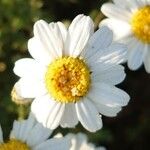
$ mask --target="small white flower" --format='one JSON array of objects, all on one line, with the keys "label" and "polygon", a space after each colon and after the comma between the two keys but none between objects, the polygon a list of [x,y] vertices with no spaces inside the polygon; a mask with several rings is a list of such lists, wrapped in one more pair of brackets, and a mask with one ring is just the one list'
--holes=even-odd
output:
[{"label": "small white flower", "polygon": [[54,138],[48,139],[52,132],[52,131],[47,128],[44,128],[39,122],[38,124],[32,116],[31,114],[27,120],[19,121],[14,121],[13,128],[11,132],[9,141],[5,143],[3,142],[3,138],[1,126],[0,127],[0,150],[69,150],[70,146],[70,140],[67,138]]},{"label": "small white flower", "polygon": [[102,25],[107,26],[114,31],[114,40],[121,42],[127,45],[128,47],[127,59],[128,67],[132,70],[136,70],[144,63],[145,68],[148,73],[150,73],[150,0],[113,0],[114,3],[109,3],[103,4],[101,10],[108,18],[109,19],[105,19],[100,23],[100,27]]},{"label": "small white flower", "polygon": [[107,150],[103,147],[95,147],[95,145],[91,143],[88,143],[87,138],[87,136],[85,134],[79,133],[75,135],[76,134],[71,134],[71,133],[66,136],[69,137],[71,141],[71,145],[72,143],[70,150]]},{"label": "small white flower", "polygon": [[121,107],[127,105],[130,97],[123,91],[114,86],[115,85],[123,81],[125,77],[124,69],[125,68],[117,64],[123,61],[126,53],[126,48],[124,45],[116,43],[112,43],[112,32],[107,27],[103,27],[93,34],[94,30],[93,22],[90,17],[82,15],[78,15],[71,24],[68,30],[66,28],[62,23],[58,22],[49,24],[42,20],[36,22],[34,26],[34,37],[28,41],[28,45],[29,51],[34,59],[27,58],[19,60],[15,63],[14,72],[21,78],[17,85],[18,85],[18,92],[22,97],[29,98],[35,98],[32,104],[31,109],[38,121],[46,127],[53,129],[57,128],[60,124],[63,127],[74,127],[78,124],[78,120],[88,130],[92,132],[99,130],[102,126],[101,114],[112,117],[116,115],[121,109]]}]

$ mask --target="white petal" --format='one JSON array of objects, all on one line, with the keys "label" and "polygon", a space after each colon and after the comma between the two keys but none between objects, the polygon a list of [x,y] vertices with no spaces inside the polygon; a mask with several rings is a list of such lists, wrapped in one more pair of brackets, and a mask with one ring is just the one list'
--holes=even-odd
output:
[{"label": "white petal", "polygon": [[45,65],[49,65],[49,64],[53,59],[53,58],[47,49],[44,49],[46,48],[42,46],[44,45],[42,45],[40,40],[34,37],[28,40],[28,48],[29,52],[34,59],[41,63]]},{"label": "white petal", "polygon": [[67,55],[76,57],[76,56],[80,55],[80,54],[84,49],[85,48],[90,37],[93,33],[94,32],[93,29],[94,31],[94,26],[93,22],[90,17],[82,15],[78,15],[72,22],[69,28],[66,41],[65,50],[66,50],[65,53]]},{"label": "white petal", "polygon": [[18,121],[14,121],[13,128],[11,132],[10,137],[12,140],[13,138],[23,141],[21,142],[26,142],[26,141],[28,137],[29,132],[31,131],[35,123],[35,118],[30,115],[28,119],[26,120]]},{"label": "white petal", "polygon": [[96,147],[95,150],[106,150],[106,148],[101,146],[100,147]]},{"label": "white petal", "polygon": [[3,143],[3,134],[2,129],[0,124],[0,144]]},{"label": "white petal", "polygon": [[138,0],[126,0],[129,4],[130,5],[130,9],[133,13],[135,11],[140,7],[141,7],[137,1]]},{"label": "white petal", "polygon": [[88,97],[92,100],[97,103],[100,103],[107,106],[126,106],[128,103],[130,98],[128,94],[122,90],[112,85],[110,85],[103,83],[93,83],[93,84],[88,94]]},{"label": "white petal", "polygon": [[99,115],[98,110],[97,112],[96,106],[94,106],[92,102],[85,98],[85,99],[82,100],[76,103],[76,109],[78,118],[81,123],[85,129],[86,129],[91,132],[95,132],[100,129],[102,128],[102,124],[101,115]]},{"label": "white petal", "polygon": [[96,65],[94,64],[100,62],[107,63],[113,63],[118,64],[123,62],[126,61],[127,48],[124,44],[114,43],[112,44],[107,48],[95,54],[93,54],[89,59],[88,57],[87,63],[90,65],[88,66]]},{"label": "white petal", "polygon": [[149,0],[145,0],[147,5],[150,5],[150,1]]},{"label": "white petal", "polygon": [[117,7],[117,6],[111,3],[106,3],[102,5],[101,10],[106,16],[111,18],[118,19],[122,20],[123,21],[129,22],[130,20],[131,15],[130,12],[125,9]]},{"label": "white petal", "polygon": [[49,136],[50,136],[52,131],[47,128],[43,127],[42,124],[39,123],[38,122],[30,132],[28,135],[27,142],[26,140],[27,145],[29,145],[31,147],[38,145],[42,143],[47,140]]},{"label": "white petal", "polygon": [[26,122],[27,121],[23,120],[21,121],[20,122],[20,128],[18,138],[18,140],[19,138],[22,142],[24,138],[23,139],[25,128],[26,130]]},{"label": "white petal", "polygon": [[100,113],[106,116],[110,117],[114,117],[118,114],[117,113],[121,111],[121,107],[119,106],[107,106],[100,103],[96,102],[96,105]]},{"label": "white petal", "polygon": [[67,30],[64,24],[60,22],[57,22],[57,24],[61,33],[62,39],[63,39],[63,43],[65,43],[67,35]]},{"label": "white petal", "polygon": [[10,138],[14,139],[13,138],[20,140],[23,140],[21,139],[20,138],[20,131],[21,123],[22,122],[18,121],[15,120],[13,124],[13,128],[11,132],[10,137]]},{"label": "white petal", "polygon": [[43,79],[44,77],[44,75],[46,71],[46,67],[43,65],[42,65],[33,59],[27,58],[23,58],[25,59],[21,59],[15,62],[15,66],[14,69],[15,74],[19,76],[20,77],[30,76],[34,76],[34,78],[36,78]]},{"label": "white petal", "polygon": [[61,123],[60,123],[63,128],[69,127],[70,128],[75,127],[78,123],[77,112],[76,114],[75,104],[69,103],[65,105],[65,109],[63,117],[62,115]]},{"label": "white petal", "polygon": [[139,7],[142,7],[150,4],[150,1],[148,0],[135,0]]},{"label": "white petal", "polygon": [[20,80],[16,82],[13,88],[15,96],[17,97],[17,100],[18,98],[20,102],[24,103],[28,103],[33,102],[31,101],[35,99],[30,98],[26,98],[21,96],[21,92],[22,90],[20,88]]},{"label": "white petal", "polygon": [[64,136],[60,133],[58,133],[52,137],[56,138],[62,138]]},{"label": "white petal", "polygon": [[62,117],[64,113],[65,108],[65,104],[61,103],[57,103],[50,114],[49,114],[48,118],[47,127],[51,129],[56,129],[59,125],[61,121]]},{"label": "white petal", "polygon": [[28,119],[24,122],[26,122],[25,125],[26,123],[25,128],[22,128],[22,132],[20,132],[20,135],[22,135],[22,141],[25,142],[27,142],[25,141],[29,138],[28,134],[32,131],[33,126],[34,127],[36,120],[34,116],[33,118],[33,116],[30,112]]},{"label": "white petal", "polygon": [[[137,1],[139,1],[137,0],[123,0],[125,1],[119,0],[112,0],[114,1],[117,6],[118,4],[118,7],[126,9],[131,11],[132,12],[138,9],[139,6],[140,8],[140,6]],[[140,1],[142,0],[139,0]]]},{"label": "white petal", "polygon": [[144,57],[144,53],[145,53],[144,49],[144,45],[139,42],[140,41],[136,41],[132,43],[131,42],[132,46],[128,51],[128,67],[132,70],[136,70],[142,65]]},{"label": "white petal", "polygon": [[112,43],[113,35],[112,31],[109,28],[105,27],[101,27],[100,29],[93,34],[89,41],[87,49],[84,49],[86,50],[82,52],[81,55],[82,56],[87,59],[89,58],[87,57],[89,57],[97,52],[102,50],[109,46]]},{"label": "white petal", "polygon": [[70,144],[70,140],[67,138],[55,138],[48,140],[37,146],[32,149],[34,150],[69,150],[71,145]]},{"label": "white petal", "polygon": [[113,1],[117,6],[122,8],[127,9],[129,6],[128,0],[123,0],[125,1],[119,0],[113,0]]},{"label": "white petal", "polygon": [[120,65],[115,65],[110,63],[104,64],[106,63],[99,63],[92,66],[94,67],[89,70],[93,73],[91,74],[92,76],[92,81],[95,82],[102,82],[114,85],[121,83],[124,80],[125,76],[124,67]]},{"label": "white petal", "polygon": [[40,80],[36,80],[33,76],[32,78],[27,77],[23,77],[25,78],[21,78],[17,83],[15,87],[16,87],[17,91],[17,92],[21,97],[26,98],[35,98],[35,97],[43,95],[47,93],[47,90],[46,90],[44,81]]},{"label": "white petal", "polygon": [[83,149],[90,150],[95,150],[95,145],[91,143],[83,143],[81,147],[81,149],[82,149],[85,150]]},{"label": "white petal", "polygon": [[[76,147],[75,147],[76,149],[74,150],[81,149],[82,150],[82,147],[84,144],[87,145],[89,144],[87,142],[88,140],[86,135],[82,133],[79,133],[75,135],[75,140],[77,141],[73,141],[77,143],[74,143],[72,145],[74,144]],[[77,145],[75,145],[75,144],[76,144]],[[83,149],[84,150],[84,147]],[[72,149],[71,148],[71,150],[72,150]]]},{"label": "white petal", "polygon": [[67,137],[71,139],[71,146],[70,150],[82,150],[81,147],[84,143],[87,144],[87,136],[85,134],[81,133],[75,134],[70,133],[66,135],[68,136]]},{"label": "white petal", "polygon": [[[65,39],[63,38],[66,38],[66,34],[68,33],[65,32],[65,28],[62,23],[57,24],[59,23],[50,23],[49,26],[49,28],[51,32],[51,34],[52,34],[54,35],[50,37],[52,38],[55,49],[55,51],[56,51],[58,56],[61,57],[62,57],[62,51],[64,47],[64,41]],[[57,44],[57,45],[54,44],[58,43]],[[60,28],[61,26],[61,30]]]},{"label": "white petal", "polygon": [[57,103],[57,102],[53,100],[48,96],[50,95],[44,95],[44,96],[37,98],[34,100],[31,106],[31,110],[32,112],[35,116],[38,121],[39,122],[43,124],[45,127],[47,124],[49,114],[55,106]]},{"label": "white petal", "polygon": [[55,58],[55,59],[59,57],[62,54],[60,54],[62,51],[62,43],[61,39],[57,36],[60,32],[60,31],[57,25],[53,24],[53,23],[50,25],[43,20],[40,20],[36,22],[34,26],[34,36],[39,40],[40,40],[41,43],[45,50],[47,50],[51,57],[51,58]]},{"label": "white petal", "polygon": [[114,40],[118,40],[131,35],[132,34],[131,27],[128,23],[120,20],[109,18],[108,19],[104,19],[104,20],[100,22],[100,27],[103,26],[108,26],[113,32]]},{"label": "white petal", "polygon": [[145,54],[146,54],[144,59],[144,63],[146,71],[149,73],[150,73],[150,46],[146,45],[145,46]]},{"label": "white petal", "polygon": [[51,129],[55,129],[59,124],[63,115],[65,106],[65,104],[63,104],[59,103],[51,98],[47,95],[46,96],[40,97],[34,100],[31,106],[31,109],[33,113],[36,117],[38,121],[44,125],[46,127]]}]

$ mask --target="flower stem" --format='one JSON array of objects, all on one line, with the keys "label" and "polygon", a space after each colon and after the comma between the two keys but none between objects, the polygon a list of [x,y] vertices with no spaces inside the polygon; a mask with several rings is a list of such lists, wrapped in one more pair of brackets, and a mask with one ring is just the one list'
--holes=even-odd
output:
[{"label": "flower stem", "polygon": [[25,119],[26,115],[26,106],[22,105],[19,105],[18,108],[18,120],[22,120]]}]

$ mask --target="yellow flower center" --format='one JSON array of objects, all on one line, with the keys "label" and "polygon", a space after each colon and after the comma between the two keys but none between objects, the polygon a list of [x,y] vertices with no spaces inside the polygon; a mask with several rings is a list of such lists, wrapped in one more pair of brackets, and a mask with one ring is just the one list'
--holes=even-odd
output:
[{"label": "yellow flower center", "polygon": [[28,145],[18,140],[12,139],[6,143],[0,144],[0,150],[32,150],[27,146]]},{"label": "yellow flower center", "polygon": [[134,13],[131,19],[131,23],[132,29],[136,37],[141,41],[145,43],[148,43],[149,45],[150,41],[150,6],[146,6],[139,9],[139,10]]},{"label": "yellow flower center", "polygon": [[49,65],[46,73],[45,78],[46,87],[51,96],[57,101],[64,103],[73,103],[77,101],[86,94],[89,89],[91,79],[90,76],[90,72],[88,67],[82,59],[70,57],[64,57],[56,60]]}]

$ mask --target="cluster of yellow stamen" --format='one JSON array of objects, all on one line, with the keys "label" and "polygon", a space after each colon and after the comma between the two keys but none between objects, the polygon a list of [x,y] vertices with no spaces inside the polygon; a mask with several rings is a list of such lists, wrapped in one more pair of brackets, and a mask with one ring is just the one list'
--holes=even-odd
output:
[{"label": "cluster of yellow stamen", "polygon": [[148,43],[149,45],[150,41],[150,6],[146,6],[144,7],[143,7],[136,11],[133,15],[131,19],[131,24],[134,35],[141,41],[144,43]]},{"label": "cluster of yellow stamen", "polygon": [[64,57],[56,60],[49,65],[46,73],[45,78],[46,87],[51,96],[56,100],[63,103],[69,103],[78,101],[81,97],[85,95],[89,89],[90,83],[90,72],[88,67],[82,59],[70,57]]},{"label": "cluster of yellow stamen", "polygon": [[18,140],[12,139],[6,143],[0,144],[0,150],[32,150],[27,146],[28,145]]},{"label": "cluster of yellow stamen", "polygon": [[141,41],[145,43],[148,43],[149,45],[150,41],[150,6],[147,6],[143,7],[136,11],[133,15],[131,19],[131,24],[133,32],[137,38]]}]

